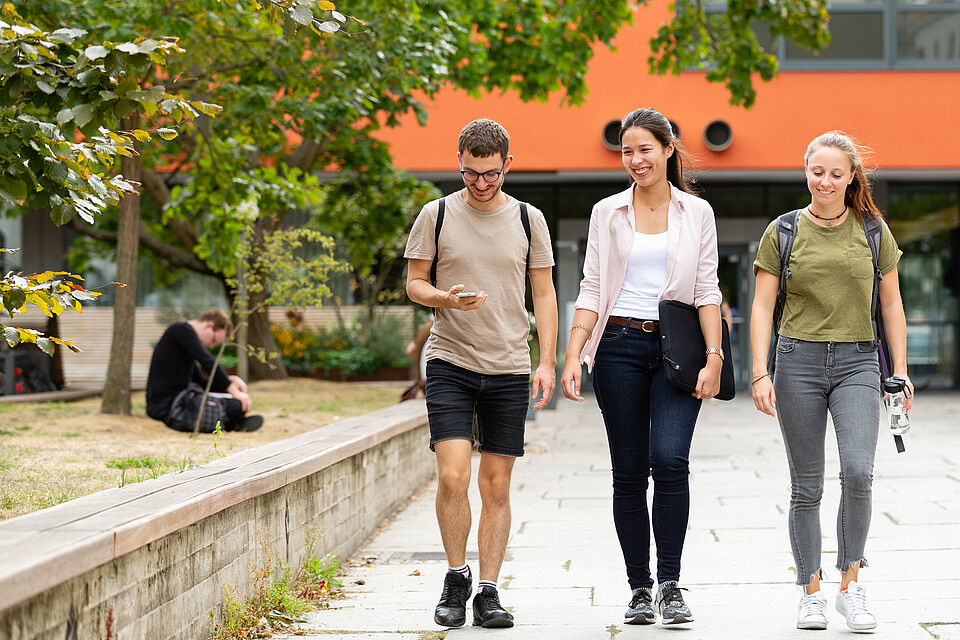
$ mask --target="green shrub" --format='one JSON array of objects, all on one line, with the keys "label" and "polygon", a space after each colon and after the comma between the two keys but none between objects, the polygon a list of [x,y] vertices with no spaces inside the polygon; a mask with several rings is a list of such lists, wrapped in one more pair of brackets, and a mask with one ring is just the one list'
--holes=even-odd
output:
[{"label": "green shrub", "polygon": [[365,319],[358,319],[351,323],[311,329],[294,326],[272,327],[273,334],[286,366],[290,371],[305,374],[322,370],[327,376],[334,372],[349,376],[362,374],[369,375],[384,367],[404,367],[410,362],[404,349],[409,337],[396,317],[376,317],[372,322]]}]

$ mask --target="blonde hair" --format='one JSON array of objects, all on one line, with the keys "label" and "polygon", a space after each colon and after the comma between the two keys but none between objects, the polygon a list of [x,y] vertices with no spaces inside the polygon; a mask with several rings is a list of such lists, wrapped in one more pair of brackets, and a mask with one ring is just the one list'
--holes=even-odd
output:
[{"label": "blonde hair", "polygon": [[871,187],[864,168],[862,158],[869,153],[869,149],[841,131],[834,130],[820,135],[810,142],[804,156],[804,166],[808,164],[810,156],[822,147],[829,147],[839,150],[848,157],[854,177],[850,184],[846,187],[844,199],[847,206],[851,208],[862,225],[864,216],[881,217],[881,213],[872,198]]}]

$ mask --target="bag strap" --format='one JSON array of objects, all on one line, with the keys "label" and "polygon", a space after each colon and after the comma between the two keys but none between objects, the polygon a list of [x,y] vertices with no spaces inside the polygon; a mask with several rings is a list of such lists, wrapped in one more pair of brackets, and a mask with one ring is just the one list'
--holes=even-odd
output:
[{"label": "bag strap", "polygon": [[[790,268],[790,259],[796,236],[800,209],[780,215],[777,219],[776,231],[777,235],[780,259],[780,281],[773,313],[772,338],[774,345],[779,334],[779,329],[785,304],[787,282],[792,274]],[[770,348],[768,355],[768,372],[773,373],[775,362],[775,348]]]},{"label": "bag strap", "polygon": [[[881,312],[879,306],[879,284],[883,277],[878,265],[879,253],[882,234],[882,223],[878,216],[864,215],[864,230],[871,253],[874,272],[874,284],[871,305],[871,315],[875,339],[878,345],[878,354],[881,377],[881,395],[883,395],[883,389],[882,380],[892,375],[892,361]],[[905,448],[901,435],[893,435],[897,452],[903,453]]]},{"label": "bag strap", "polygon": [[445,209],[445,197],[439,200],[437,217],[435,225],[435,254],[432,263],[430,273],[430,283],[435,287],[437,280],[437,270],[439,258],[439,239],[444,219]]},{"label": "bag strap", "polygon": [[871,315],[875,340],[885,340],[885,335],[882,331],[882,319],[879,312],[879,284],[883,277],[878,265],[881,236],[881,223],[873,216],[865,215],[864,220],[864,230],[871,255],[874,272],[874,284],[871,303]]},{"label": "bag strap", "polygon": [[[445,214],[445,197],[439,200],[437,219],[435,225],[435,254],[432,263],[430,273],[430,281],[432,285],[436,286],[437,278],[437,270],[439,259],[439,241]],[[529,273],[530,253],[532,238],[531,228],[529,216],[528,206],[526,202],[520,202],[520,220],[527,239],[526,268],[525,273]]]},{"label": "bag strap", "polygon": [[527,249],[525,274],[529,276],[530,251],[532,234],[531,233],[531,229],[527,204],[524,202],[520,202],[520,218],[527,240]]}]

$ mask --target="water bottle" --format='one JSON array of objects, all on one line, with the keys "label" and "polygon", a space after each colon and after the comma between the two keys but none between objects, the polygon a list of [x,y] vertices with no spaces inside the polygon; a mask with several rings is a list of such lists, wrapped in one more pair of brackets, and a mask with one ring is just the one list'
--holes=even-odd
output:
[{"label": "water bottle", "polygon": [[895,436],[900,436],[907,432],[910,427],[909,417],[904,408],[904,404],[906,399],[905,390],[906,381],[902,378],[894,376],[887,378],[883,381],[883,388],[886,395],[885,403],[889,420],[891,433]]}]

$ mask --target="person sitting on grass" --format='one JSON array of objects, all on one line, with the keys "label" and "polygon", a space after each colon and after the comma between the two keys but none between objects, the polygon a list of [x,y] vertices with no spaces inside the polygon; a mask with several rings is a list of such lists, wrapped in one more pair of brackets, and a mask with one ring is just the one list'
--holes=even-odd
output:
[{"label": "person sitting on grass", "polygon": [[[230,328],[230,320],[222,309],[213,309],[191,321],[174,323],[167,328],[154,349],[148,375],[146,391],[146,412],[149,417],[161,421],[172,429],[189,432],[194,430],[207,377],[213,369],[214,358],[207,349],[223,342]],[[214,372],[209,395],[205,404],[199,432],[214,432],[218,421],[224,431],[255,431],[263,425],[263,417],[258,415],[247,415],[252,405],[246,383],[238,376],[226,374],[219,366]]]}]

